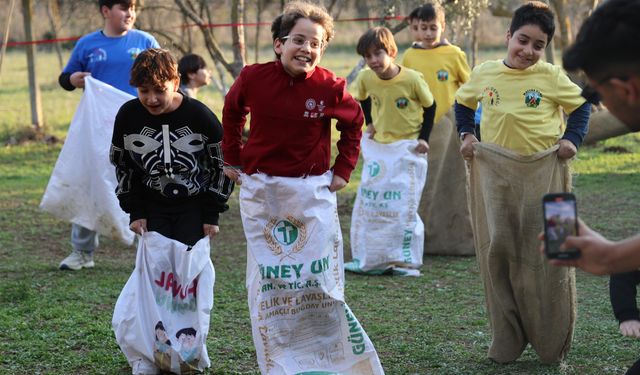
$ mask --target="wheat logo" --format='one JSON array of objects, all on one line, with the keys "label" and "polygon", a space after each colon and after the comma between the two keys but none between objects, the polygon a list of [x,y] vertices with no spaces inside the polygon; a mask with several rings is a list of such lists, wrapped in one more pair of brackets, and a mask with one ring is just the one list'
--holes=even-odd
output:
[{"label": "wheat logo", "polygon": [[306,242],[307,234],[306,228],[303,222],[289,215],[284,219],[273,217],[269,220],[263,231],[267,244],[275,255],[280,255],[284,257],[290,256],[301,251]]}]

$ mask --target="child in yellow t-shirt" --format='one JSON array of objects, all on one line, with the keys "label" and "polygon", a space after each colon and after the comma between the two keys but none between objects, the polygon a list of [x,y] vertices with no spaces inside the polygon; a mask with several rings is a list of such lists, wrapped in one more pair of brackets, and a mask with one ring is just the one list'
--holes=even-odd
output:
[{"label": "child in yellow t-shirt", "polygon": [[453,106],[455,91],[469,79],[470,69],[467,62],[465,53],[458,47],[450,44],[442,37],[446,27],[444,10],[441,5],[428,3],[412,11],[413,18],[410,19],[410,30],[413,37],[418,39],[420,44],[414,43],[404,54],[401,65],[421,72],[430,88],[438,105],[435,117],[436,124]]},{"label": "child in yellow t-shirt", "polygon": [[394,62],[397,52],[397,47],[392,34],[390,30],[384,27],[374,27],[363,34],[358,42],[357,52],[364,57],[366,63],[369,68],[360,72],[355,81],[356,92],[354,98],[360,101],[364,111],[369,137],[377,142],[388,143],[408,139],[418,139],[417,153],[426,153],[429,149],[428,140],[433,124],[434,116],[437,109],[431,91],[419,72],[402,67]]},{"label": "child in yellow t-shirt", "polygon": [[[570,80],[561,68],[540,60],[555,31],[554,15],[546,4],[534,0],[516,9],[506,36],[507,50],[505,59],[486,62],[474,68],[469,81],[457,91],[455,108],[458,130],[463,141],[460,151],[469,164],[469,195],[477,257],[484,286],[492,337],[488,355],[494,362],[505,363],[515,361],[530,343],[543,363],[554,363],[562,360],[569,350],[575,321],[575,275],[567,270],[559,271],[545,261],[538,250],[537,235],[542,228],[541,195],[569,188],[570,178],[565,160],[574,156],[586,133],[590,107],[581,96],[581,89]],[[478,143],[474,130],[474,114],[478,102],[482,102],[481,130],[483,143]],[[565,127],[562,109],[570,114]]]}]

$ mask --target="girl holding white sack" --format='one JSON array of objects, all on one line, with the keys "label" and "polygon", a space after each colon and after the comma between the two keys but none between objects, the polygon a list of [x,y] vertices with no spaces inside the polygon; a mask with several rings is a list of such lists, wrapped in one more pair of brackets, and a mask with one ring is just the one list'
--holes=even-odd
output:
[{"label": "girl holding white sack", "polygon": [[433,124],[436,108],[433,96],[421,73],[394,63],[398,51],[392,32],[384,27],[375,27],[364,33],[358,41],[357,51],[364,59],[370,69],[361,71],[355,82],[356,91],[355,98],[361,101],[367,123],[367,137],[362,140],[363,160],[362,182],[358,191],[352,215],[351,238],[352,261],[346,264],[346,269],[353,272],[371,274],[390,272],[395,274],[418,276],[422,261],[424,242],[424,226],[417,212],[427,173],[427,161],[426,154],[429,149],[428,140]]},{"label": "girl holding white sack", "polygon": [[[336,192],[345,186],[357,161],[363,116],[359,104],[347,93],[345,80],[317,65],[333,33],[333,20],[323,7],[304,2],[290,2],[272,24],[273,44],[277,59],[270,63],[249,65],[244,68],[226,96],[223,114],[225,162],[234,167],[224,171],[240,185],[240,208],[248,249],[247,278],[248,300],[258,363],[263,374],[294,374],[326,371],[347,374],[383,374],[377,354],[370,340],[344,301],[344,278],[342,258],[342,241],[337,212]],[[335,164],[330,169],[331,119],[337,120],[337,129],[341,132]],[[247,144],[242,144],[242,131],[249,111],[252,116]]]}]

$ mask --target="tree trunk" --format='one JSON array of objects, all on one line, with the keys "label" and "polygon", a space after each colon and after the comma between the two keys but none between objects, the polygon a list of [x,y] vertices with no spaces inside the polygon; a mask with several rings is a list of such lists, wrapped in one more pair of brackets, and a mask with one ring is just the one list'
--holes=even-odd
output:
[{"label": "tree trunk", "polygon": [[259,60],[260,48],[260,36],[262,16],[263,6],[263,0],[257,0],[256,23],[255,35],[254,48],[254,61],[256,64]]},{"label": "tree trunk", "polygon": [[558,21],[559,28],[560,34],[560,48],[563,50],[568,47],[571,41],[571,22],[567,14],[566,9],[566,0],[550,0],[550,2],[554,8]]},{"label": "tree trunk", "polygon": [[[27,54],[28,72],[29,86],[31,109],[31,121],[37,133],[42,133],[44,125],[43,120],[41,97],[36,72],[36,48],[35,44],[29,44],[25,46]],[[32,24],[33,8],[32,0],[22,0],[25,35],[27,41],[34,41]]]},{"label": "tree trunk", "polygon": [[[206,25],[212,22],[205,22],[193,9],[190,3],[188,4],[183,0],[174,0],[174,1],[184,15],[198,26],[203,36],[207,50],[213,60],[222,64],[225,70],[231,74],[234,78],[238,76],[244,64],[244,60],[241,59],[230,62],[225,58],[222,50],[216,40],[212,30]],[[234,50],[234,56],[243,56],[244,52]],[[201,0],[201,4],[205,7],[207,6],[207,0]],[[239,19],[235,18],[230,21],[237,24]],[[242,35],[242,48],[244,48],[244,35]],[[238,33],[237,28],[233,33]],[[242,33],[244,30],[242,27]]]},{"label": "tree trunk", "polygon": [[232,0],[231,19],[231,23],[236,26],[232,26],[232,43],[234,59],[233,64],[238,71],[239,72],[245,64],[246,58],[246,50],[244,32],[244,27],[242,23],[245,11],[244,6],[244,0]]},{"label": "tree trunk", "polygon": [[[47,6],[47,14],[50,22],[51,30],[51,34],[54,39],[58,39],[58,31],[60,28],[60,13],[57,0],[49,0]],[[61,49],[60,44],[56,42],[54,45],[58,59],[59,67],[61,72],[64,67],[64,63]]]},{"label": "tree trunk", "polygon": [[6,25],[3,37],[2,46],[0,53],[0,75],[1,77],[1,72],[2,64],[6,52],[6,48],[9,36],[11,20],[12,20],[13,11],[15,7],[15,1],[17,0],[11,0],[11,1],[8,14],[6,20]]}]

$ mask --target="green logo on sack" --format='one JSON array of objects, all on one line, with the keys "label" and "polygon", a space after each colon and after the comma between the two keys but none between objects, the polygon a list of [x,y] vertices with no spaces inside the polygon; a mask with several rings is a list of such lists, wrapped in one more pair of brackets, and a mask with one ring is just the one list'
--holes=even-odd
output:
[{"label": "green logo on sack", "polygon": [[378,175],[380,173],[381,167],[379,163],[375,161],[373,161],[367,165],[368,171],[369,171],[369,175],[370,177],[374,177]]},{"label": "green logo on sack", "polygon": [[280,220],[274,227],[272,233],[275,239],[280,243],[284,245],[288,246],[292,244],[297,240],[298,236],[298,229],[295,225],[290,222],[286,220]]}]

